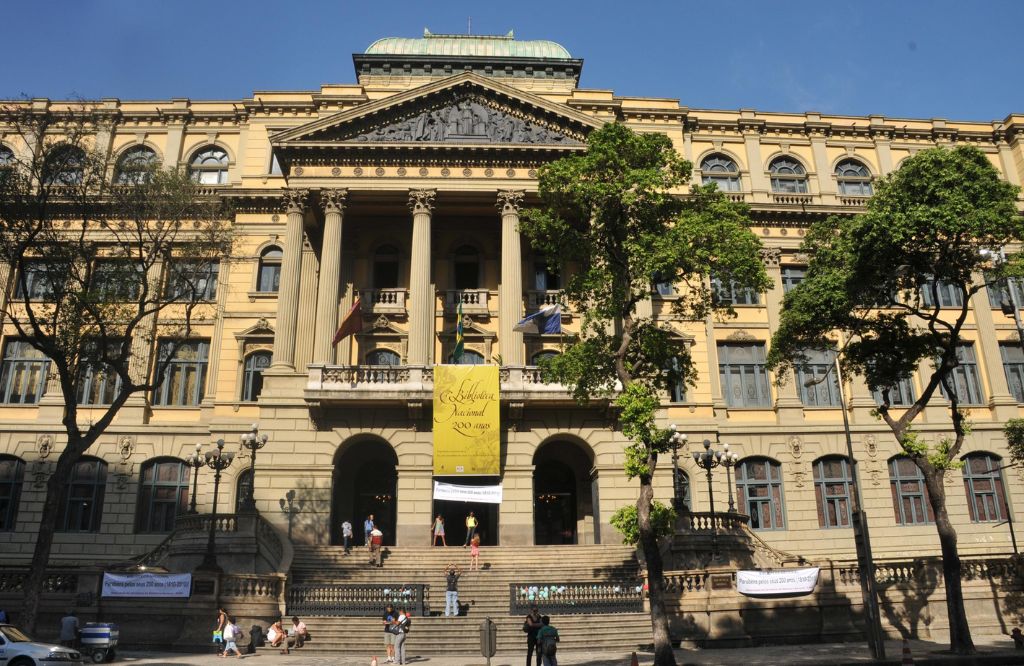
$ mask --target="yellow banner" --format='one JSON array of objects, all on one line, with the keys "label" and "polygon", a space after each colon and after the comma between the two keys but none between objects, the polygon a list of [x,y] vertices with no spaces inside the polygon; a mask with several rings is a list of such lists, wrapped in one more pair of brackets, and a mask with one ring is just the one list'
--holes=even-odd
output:
[{"label": "yellow banner", "polygon": [[499,368],[495,365],[439,365],[434,368],[433,430],[434,445],[433,466],[434,475],[500,475],[500,435]]}]

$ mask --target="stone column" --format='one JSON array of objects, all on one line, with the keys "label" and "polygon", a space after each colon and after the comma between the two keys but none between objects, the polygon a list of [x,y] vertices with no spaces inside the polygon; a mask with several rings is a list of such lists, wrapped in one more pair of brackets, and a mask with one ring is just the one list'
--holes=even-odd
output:
[{"label": "stone column", "polygon": [[[970,305],[973,311],[978,331],[978,341],[974,348],[976,361],[988,380],[988,406],[992,409],[997,420],[1004,421],[1017,415],[1017,402],[1015,397],[1010,393],[1002,361],[999,342],[991,307],[988,300],[987,290],[983,289],[972,295]],[[973,283],[978,284],[985,278],[980,275],[975,275]]]},{"label": "stone column", "polygon": [[409,340],[408,366],[426,366],[432,362],[434,323],[434,292],[431,276],[432,253],[431,248],[431,224],[436,190],[410,190],[408,204],[413,215],[412,248],[410,267]]},{"label": "stone column", "polygon": [[313,360],[314,364],[331,364],[334,360],[332,341],[338,326],[338,309],[342,245],[342,234],[343,212],[348,190],[342,189],[322,191],[321,198],[325,216],[318,285]]},{"label": "stone column", "polygon": [[[774,332],[779,326],[784,291],[781,282],[781,249],[773,247],[767,247],[761,250],[761,258],[764,263],[768,277],[772,282],[772,287],[765,293],[765,302],[770,332]],[[775,405],[780,423],[794,423],[801,422],[803,417],[803,406],[799,397],[795,379],[791,374],[784,383],[776,388],[776,400]]]},{"label": "stone column", "polygon": [[294,369],[296,335],[299,301],[300,273],[303,244],[303,222],[308,196],[308,190],[298,189],[284,191],[284,200],[287,222],[284,244],[281,275],[279,285],[274,351],[272,367]]},{"label": "stone column", "polygon": [[499,287],[499,344],[503,365],[518,366],[524,365],[525,357],[522,332],[512,330],[521,318],[522,312],[522,263],[521,238],[518,227],[519,223],[519,213],[525,193],[521,191],[506,190],[497,192],[497,204],[501,211],[501,281]]}]

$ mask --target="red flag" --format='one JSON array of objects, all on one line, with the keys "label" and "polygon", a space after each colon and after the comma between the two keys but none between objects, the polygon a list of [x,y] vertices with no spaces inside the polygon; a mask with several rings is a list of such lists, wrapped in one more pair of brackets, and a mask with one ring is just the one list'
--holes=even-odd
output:
[{"label": "red flag", "polygon": [[349,312],[345,316],[332,341],[332,346],[335,346],[347,336],[352,335],[361,331],[363,326],[360,297],[357,297]]}]

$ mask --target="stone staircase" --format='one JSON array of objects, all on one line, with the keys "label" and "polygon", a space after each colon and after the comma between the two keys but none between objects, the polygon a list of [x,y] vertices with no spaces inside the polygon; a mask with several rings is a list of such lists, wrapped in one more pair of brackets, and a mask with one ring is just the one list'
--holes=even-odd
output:
[{"label": "stone staircase", "polygon": [[[499,653],[523,651],[527,638],[521,629],[524,613],[510,614],[509,586],[568,583],[637,583],[639,568],[633,548],[615,545],[577,546],[481,547],[481,571],[468,571],[468,550],[460,547],[438,548],[388,547],[383,568],[369,567],[366,548],[354,548],[347,557],[339,546],[296,546],[289,585],[345,584],[388,585],[429,585],[426,616],[415,616],[406,644],[408,655],[479,655],[479,626],[489,616],[496,623]],[[646,611],[608,614],[550,614],[561,635],[560,650],[629,650],[651,644],[651,621]],[[301,615],[313,639],[302,649],[305,653],[383,655],[383,629],[379,617],[340,617]],[[460,617],[443,618],[445,591],[444,568],[451,561],[464,569],[459,585]]]}]

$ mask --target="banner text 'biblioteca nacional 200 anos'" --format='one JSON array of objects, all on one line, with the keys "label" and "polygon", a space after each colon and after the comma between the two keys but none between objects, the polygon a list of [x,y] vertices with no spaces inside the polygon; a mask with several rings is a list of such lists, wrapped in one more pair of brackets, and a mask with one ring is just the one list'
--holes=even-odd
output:
[{"label": "banner text 'biblioteca nacional 200 anos'", "polygon": [[433,469],[435,475],[500,475],[500,435],[499,368],[493,365],[439,365],[434,368],[433,433],[434,444]]}]

